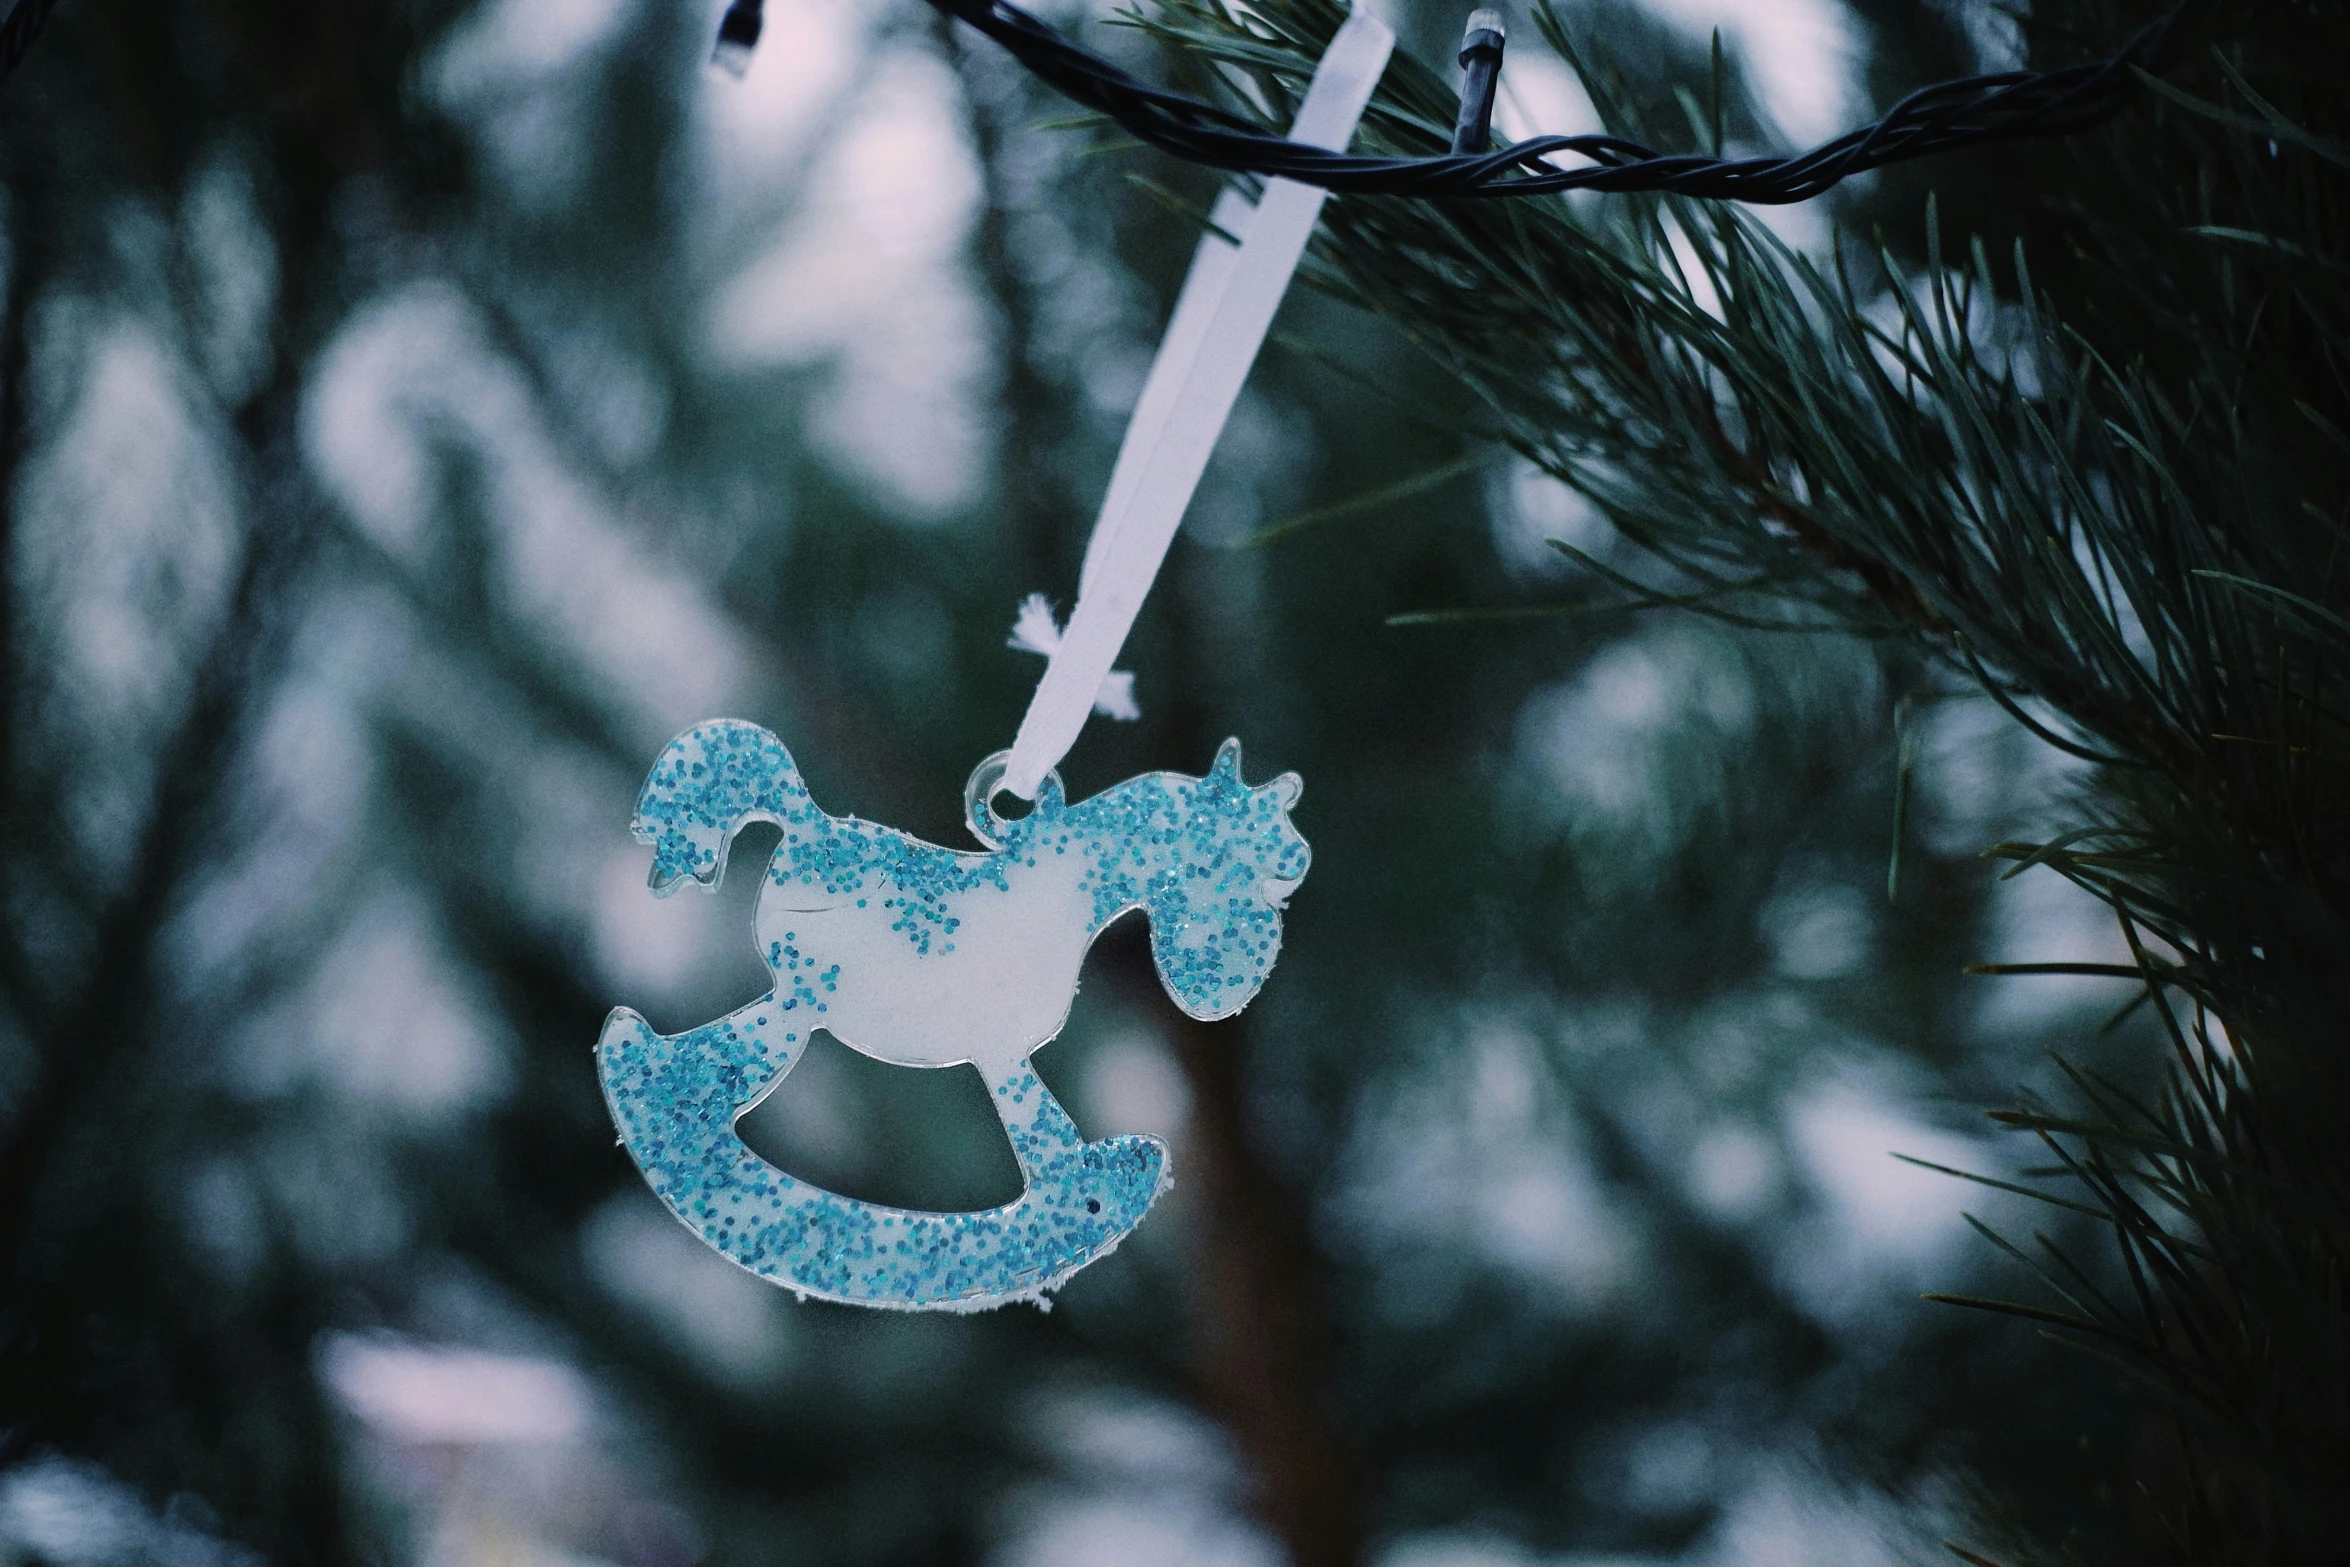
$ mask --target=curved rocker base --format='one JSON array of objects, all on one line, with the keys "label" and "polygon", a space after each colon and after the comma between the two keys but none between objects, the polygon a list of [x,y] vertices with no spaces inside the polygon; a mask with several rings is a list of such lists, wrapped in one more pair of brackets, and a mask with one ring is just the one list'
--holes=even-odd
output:
[{"label": "curved rocker base", "polygon": [[895,1208],[842,1196],[798,1180],[753,1153],[734,1131],[735,1120],[796,1063],[805,1040],[769,996],[720,1020],[676,1036],[658,1035],[635,1011],[621,1007],[609,1015],[597,1047],[599,1077],[622,1140],[655,1192],[682,1222],[744,1269],[806,1296],[889,1309],[971,1312],[1023,1300],[1038,1302],[1086,1265],[1115,1250],[1166,1186],[1166,1147],[1156,1138],[1132,1134],[1088,1143],[1025,1060],[989,1086],[1027,1184],[1023,1196],[1003,1207],[976,1212],[938,1213]]}]

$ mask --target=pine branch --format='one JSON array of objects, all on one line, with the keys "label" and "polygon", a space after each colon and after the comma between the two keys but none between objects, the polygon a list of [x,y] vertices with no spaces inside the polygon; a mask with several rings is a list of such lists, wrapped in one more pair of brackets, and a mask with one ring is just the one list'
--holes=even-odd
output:
[{"label": "pine branch", "polygon": [[[2215,1560],[2316,1560],[2350,1531],[2339,1475],[2350,1470],[2350,1142],[2338,1130],[2350,1072],[2350,521],[2341,499],[2350,461],[2350,267],[2346,107],[2320,63],[2350,58],[2350,24],[2335,6],[2230,11],[2231,35],[2134,122],[2080,143],[2050,217],[2068,243],[1994,264],[1981,243],[1950,252],[1931,200],[1918,212],[1923,268],[1841,239],[1831,264],[1797,254],[1743,212],[1665,196],[1577,206],[1344,200],[1330,207],[1316,278],[1420,347],[1477,394],[1502,439],[1585,497],[1689,592],[1584,563],[1633,602],[1709,609],[1719,587],[1780,606],[1785,620],[1906,639],[1981,687],[2024,726],[2099,768],[2074,830],[1989,852],[2081,885],[2115,911],[2133,960],[2096,971],[2136,981],[2171,1050],[2159,1092],[2144,1102],[2068,1067],[2077,1113],[2003,1112],[2002,1123],[2039,1140],[2114,1241],[2108,1262],[2007,1248],[2065,1307],[1966,1299],[2116,1348],[2170,1401],[2195,1480],[2169,1501],[2171,1526]],[[1210,0],[1171,0],[1144,25],[1220,61],[1249,101],[1276,104],[1340,19],[1332,0],[1268,0],[1243,26]],[[1445,80],[1403,58],[1390,68],[1358,146],[1372,155],[1420,151],[1453,109]],[[1604,57],[1546,8],[1542,22],[1615,135],[1650,137]],[[2001,972],[2085,972],[2085,965],[2024,964]]]}]

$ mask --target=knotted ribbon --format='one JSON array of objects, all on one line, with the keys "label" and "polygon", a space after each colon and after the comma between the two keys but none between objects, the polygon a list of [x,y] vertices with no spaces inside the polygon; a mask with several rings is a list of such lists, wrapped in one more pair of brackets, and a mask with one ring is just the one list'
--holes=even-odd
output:
[{"label": "knotted ribbon", "polygon": [[[1082,731],[1169,547],[1304,252],[1328,192],[1275,177],[1253,209],[1236,191],[1223,192],[1210,215],[1215,229],[1202,238],[1121,446],[1081,570],[1078,600],[1019,728],[999,787],[1030,800]],[[1393,48],[1394,33],[1358,6],[1323,56],[1290,133],[1291,139],[1342,151],[1350,141]]]}]

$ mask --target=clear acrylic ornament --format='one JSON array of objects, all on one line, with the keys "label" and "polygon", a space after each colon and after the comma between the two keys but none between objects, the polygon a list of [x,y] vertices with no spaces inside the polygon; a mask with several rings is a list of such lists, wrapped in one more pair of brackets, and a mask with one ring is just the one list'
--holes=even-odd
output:
[{"label": "clear acrylic ornament", "polygon": [[[1293,773],[1252,788],[1241,779],[1239,743],[1226,741],[1206,776],[1146,773],[1073,805],[1049,776],[1028,815],[1009,821],[994,811],[1004,760],[984,762],[966,789],[966,817],[982,851],[953,850],[816,806],[782,742],[755,724],[723,719],[697,726],[668,745],[644,787],[632,830],[654,848],[653,891],[719,884],[734,836],[755,821],[782,829],[760,888],[753,928],[774,988],[725,1018],[664,1037],[627,1007],[612,1012],[596,1050],[600,1079],[621,1139],[664,1204],[708,1243],[748,1270],[805,1295],[890,1309],[967,1311],[1041,1298],[1130,1234],[1168,1182],[1165,1145],[1148,1135],[1085,1140],[1029,1063],[1065,1024],[1086,950],[1114,919],[1142,910],[1157,972],[1171,999],[1193,1018],[1226,1018],[1255,996],[1279,955],[1284,902],[1305,876],[1311,853],[1288,817],[1302,787]],[[904,1067],[974,1066],[982,1074],[1023,1176],[1022,1196],[1001,1208],[960,1214],[907,1210],[845,1197],[792,1177],[745,1146],[735,1122],[783,1084],[817,1029],[874,1058]]]}]

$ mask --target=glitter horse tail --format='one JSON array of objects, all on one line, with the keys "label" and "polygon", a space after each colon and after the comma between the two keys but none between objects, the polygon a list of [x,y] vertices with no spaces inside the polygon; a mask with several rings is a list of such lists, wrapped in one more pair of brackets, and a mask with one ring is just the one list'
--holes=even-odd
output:
[{"label": "glitter horse tail", "polygon": [[[1154,964],[1172,1000],[1194,1018],[1229,1017],[1256,995],[1279,953],[1283,904],[1307,872],[1310,851],[1288,819],[1301,785],[1292,773],[1253,787],[1241,781],[1238,743],[1227,741],[1206,777],[1150,773],[1072,805],[1049,777],[1029,815],[1006,821],[988,803],[1000,759],[975,773],[966,814],[985,852],[954,851],[817,807],[781,741],[756,725],[723,719],[700,725],[670,743],[648,777],[632,829],[654,847],[652,890],[718,885],[734,835],[756,820],[782,830],[760,890],[754,930],[775,987],[723,1019],[668,1037],[624,1007],[609,1017],[597,1050],[600,1077],[621,1137],[657,1194],[683,1222],[744,1268],[806,1295],[900,1309],[974,1310],[1042,1296],[1118,1245],[1166,1185],[1166,1148],[1147,1135],[1085,1142],[1028,1059],[1065,1024],[1087,949],[1109,923],[1138,908],[1149,918]],[[1023,1174],[1024,1192],[1008,1206],[969,1214],[889,1208],[817,1189],[759,1158],[737,1136],[734,1123],[785,1078],[818,1028],[874,1058],[915,1068],[972,1064],[982,1073]]]}]

